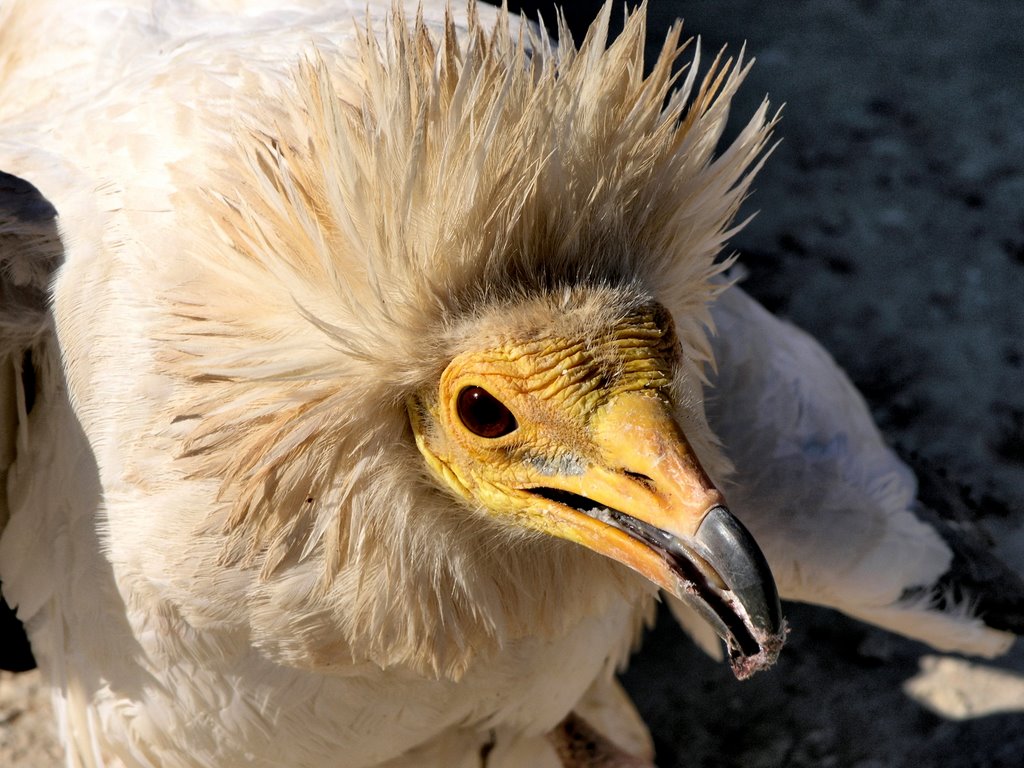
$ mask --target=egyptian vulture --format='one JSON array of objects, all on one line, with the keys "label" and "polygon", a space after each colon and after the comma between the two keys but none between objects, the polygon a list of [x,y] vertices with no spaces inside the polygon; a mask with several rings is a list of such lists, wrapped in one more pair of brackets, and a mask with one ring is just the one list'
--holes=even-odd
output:
[{"label": "egyptian vulture", "polygon": [[714,652],[717,634],[738,677],[771,666],[787,634],[777,596],[822,604],[945,648],[992,656],[1007,648],[1012,636],[985,625],[943,588],[954,554],[934,528],[914,516],[915,477],[883,444],[854,388],[812,339],[768,314],[739,289],[722,254],[776,119],[765,102],[730,145],[715,153],[731,99],[749,67],[739,57],[673,71],[686,48],[677,25],[644,75],[645,9],[631,13],[618,39],[608,45],[609,5],[578,47],[494,8],[307,0],[81,1],[12,0],[0,7],[0,315],[0,575],[54,695],[69,766],[368,767],[652,766],[648,735],[615,680],[661,590],[697,639]]}]

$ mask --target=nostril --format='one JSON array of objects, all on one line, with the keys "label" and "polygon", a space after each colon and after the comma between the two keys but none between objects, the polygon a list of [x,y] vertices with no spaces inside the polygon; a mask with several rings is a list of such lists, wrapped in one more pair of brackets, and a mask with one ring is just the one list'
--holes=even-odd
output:
[{"label": "nostril", "polygon": [[634,472],[627,470],[621,470],[622,474],[640,484],[649,490],[653,491],[655,487],[654,481],[648,476],[641,473]]}]

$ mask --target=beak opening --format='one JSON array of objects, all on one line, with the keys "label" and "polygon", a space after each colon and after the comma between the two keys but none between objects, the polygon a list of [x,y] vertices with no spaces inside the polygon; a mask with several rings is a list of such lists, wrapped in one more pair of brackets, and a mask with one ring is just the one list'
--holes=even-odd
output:
[{"label": "beak opening", "polygon": [[716,505],[707,511],[694,536],[680,537],[626,513],[599,504],[583,496],[554,488],[534,487],[529,492],[607,525],[624,534],[662,560],[664,577],[655,579],[647,571],[640,571],[690,606],[711,626],[727,645],[731,666],[737,678],[744,679],[772,665],[778,657],[787,633],[776,586],[767,561],[748,530],[724,506]]}]

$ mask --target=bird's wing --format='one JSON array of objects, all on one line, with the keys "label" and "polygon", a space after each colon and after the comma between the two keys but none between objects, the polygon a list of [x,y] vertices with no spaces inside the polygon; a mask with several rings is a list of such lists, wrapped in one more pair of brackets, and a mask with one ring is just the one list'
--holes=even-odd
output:
[{"label": "bird's wing", "polygon": [[[61,250],[56,230],[56,211],[36,187],[19,177],[3,170],[4,164],[0,162],[0,535],[4,532],[18,499],[17,494],[8,492],[8,476],[13,472],[16,458],[29,452],[30,435],[28,417],[40,390],[36,363],[44,356],[52,333],[48,307],[50,277],[60,262]],[[16,670],[30,668],[33,662],[24,633],[5,602],[0,605],[0,668]],[[21,563],[32,560],[31,555],[26,559],[12,556],[9,563],[1,563],[0,576],[10,585],[19,578],[15,571],[24,572]],[[34,596],[19,598],[18,602],[32,603],[27,609],[40,605],[49,591],[44,581]]]},{"label": "bird's wing", "polygon": [[773,316],[735,285],[725,290],[711,310],[716,332],[713,342],[717,366],[707,398],[708,419],[735,467],[735,475],[724,486],[732,510],[748,525],[768,558],[783,598],[833,607],[855,617],[945,649],[990,656],[1006,651],[1013,636],[993,629],[972,613],[972,598],[949,588],[955,553],[936,526],[917,514],[917,483],[914,473],[885,445],[860,394],[824,349],[804,332]]},{"label": "bird's wing", "polygon": [[[21,178],[5,171],[0,166],[0,488],[6,488],[6,477],[18,450],[18,443],[26,441],[26,421],[35,397],[36,386],[31,359],[51,333],[48,311],[49,280],[53,272],[60,263],[61,249],[56,230],[56,210],[35,186]],[[7,493],[0,493],[0,533],[9,518]]]}]

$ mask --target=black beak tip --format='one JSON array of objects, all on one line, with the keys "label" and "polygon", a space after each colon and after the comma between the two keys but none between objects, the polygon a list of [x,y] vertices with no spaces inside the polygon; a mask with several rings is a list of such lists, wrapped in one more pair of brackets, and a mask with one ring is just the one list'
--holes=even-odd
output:
[{"label": "black beak tip", "polygon": [[766,633],[777,634],[781,631],[783,623],[780,601],[772,572],[766,558],[750,533],[742,523],[723,506],[716,506],[707,513],[695,536],[714,554],[715,569],[746,610],[753,626]]},{"label": "black beak tip", "polygon": [[767,560],[746,527],[723,506],[716,506],[707,513],[694,537],[705,547],[714,568],[732,595],[731,602],[738,613],[745,616],[749,636],[728,638],[733,669],[737,677],[742,679],[773,664],[785,640],[786,630],[776,585]]}]

